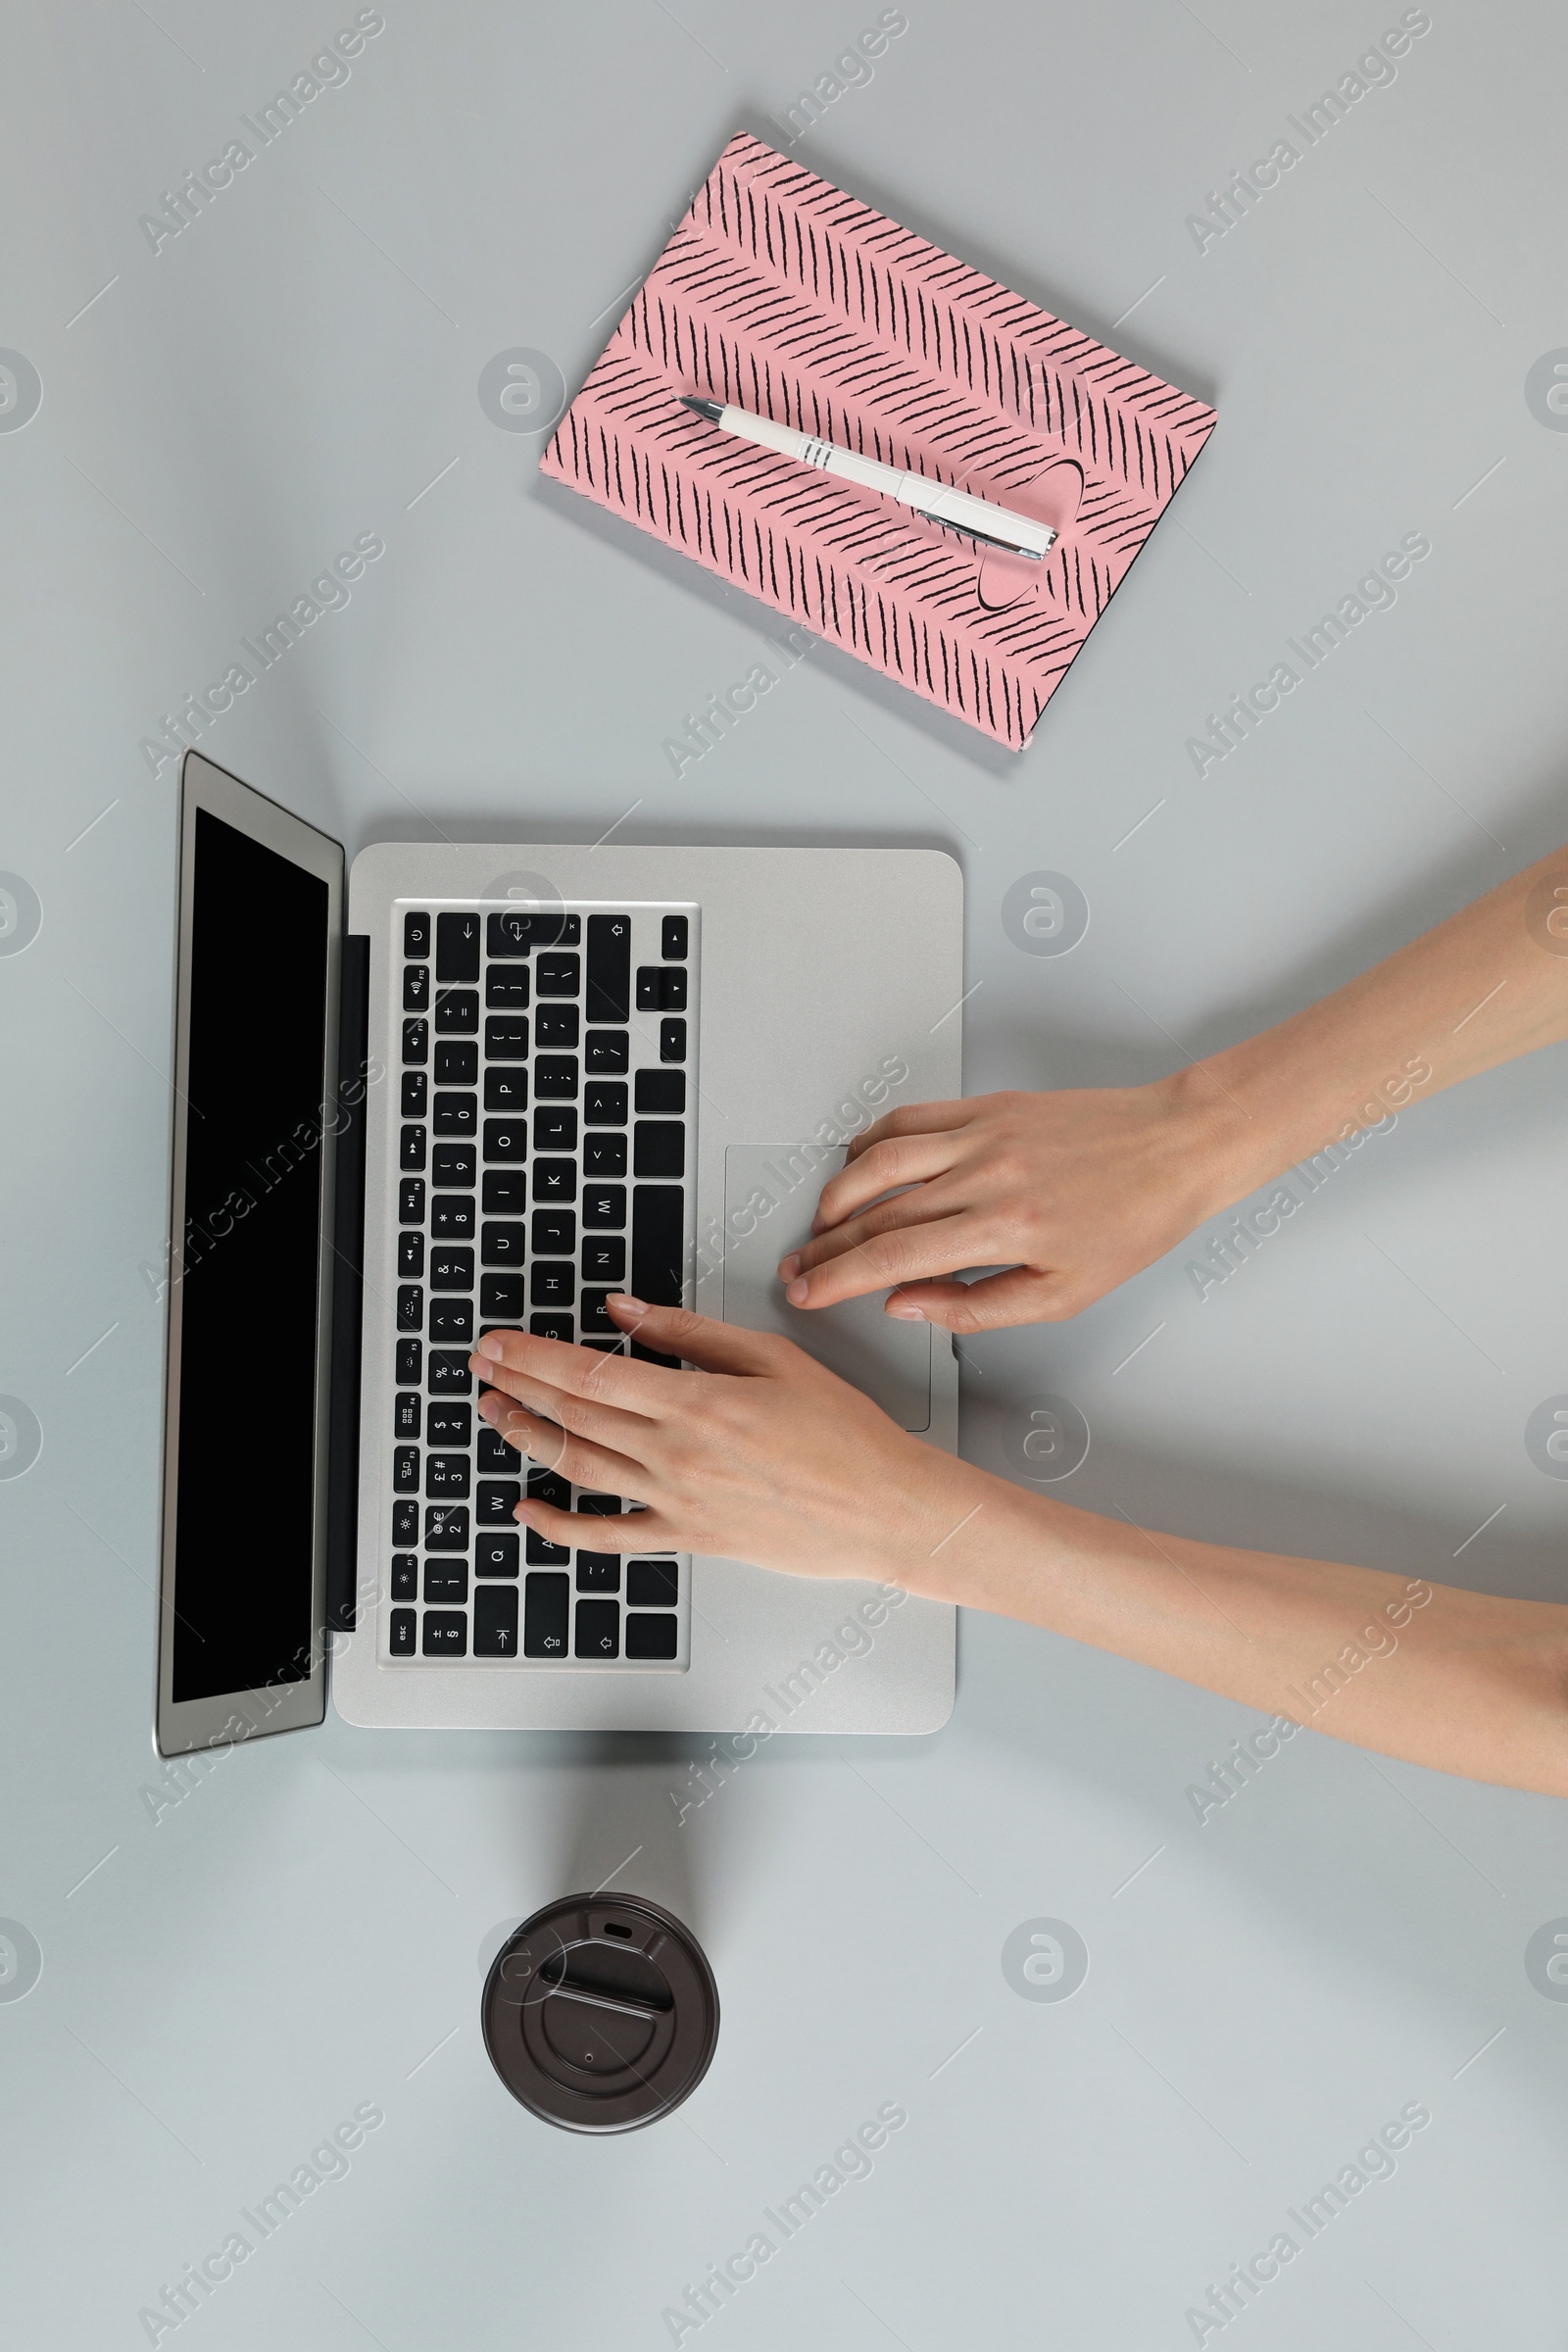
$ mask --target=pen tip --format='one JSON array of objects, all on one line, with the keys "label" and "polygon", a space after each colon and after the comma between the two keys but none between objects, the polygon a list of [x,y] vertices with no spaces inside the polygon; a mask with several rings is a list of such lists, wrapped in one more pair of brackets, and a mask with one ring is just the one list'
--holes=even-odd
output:
[{"label": "pen tip", "polygon": [[722,405],[711,400],[699,397],[681,395],[680,403],[709,420],[716,423],[722,416]]}]

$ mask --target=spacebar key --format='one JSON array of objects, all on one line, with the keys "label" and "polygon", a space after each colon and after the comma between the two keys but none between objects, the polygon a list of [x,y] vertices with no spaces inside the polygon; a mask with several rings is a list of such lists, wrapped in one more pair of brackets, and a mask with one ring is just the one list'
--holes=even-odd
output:
[{"label": "spacebar key", "polygon": [[635,1296],[650,1304],[681,1305],[683,1297],[682,1262],[684,1232],[683,1187],[667,1185],[638,1185],[633,1193],[632,1260],[632,1289]]}]

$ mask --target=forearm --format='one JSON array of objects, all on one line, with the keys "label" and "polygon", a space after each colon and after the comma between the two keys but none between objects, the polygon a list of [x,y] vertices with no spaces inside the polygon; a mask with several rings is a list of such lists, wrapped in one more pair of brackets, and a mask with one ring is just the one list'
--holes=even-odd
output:
[{"label": "forearm", "polygon": [[1203,1061],[1172,1083],[1202,1145],[1216,1206],[1226,1204],[1296,1162],[1486,1068],[1568,1036],[1568,851],[1560,851],[1523,872],[1311,1007],[1265,1032]]},{"label": "forearm", "polygon": [[1228,1548],[1144,1531],[1023,1492],[1004,1481],[965,1469],[951,1497],[956,1530],[899,1574],[909,1590],[1037,1624],[1350,1742],[1465,1777],[1568,1795],[1568,1610],[1549,1604],[1505,1600],[1354,1566]]}]

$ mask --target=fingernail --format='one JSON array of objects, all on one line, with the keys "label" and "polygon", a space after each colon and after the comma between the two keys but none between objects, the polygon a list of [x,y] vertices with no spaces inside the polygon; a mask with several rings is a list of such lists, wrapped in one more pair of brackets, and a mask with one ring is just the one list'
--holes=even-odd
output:
[{"label": "fingernail", "polygon": [[532,1527],[536,1525],[530,1506],[522,1501],[514,1507],[513,1515],[515,1520],[526,1526]]},{"label": "fingernail", "polygon": [[789,1281],[786,1291],[786,1297],[789,1303],[798,1306],[806,1304],[808,1295],[808,1286],[805,1278]]},{"label": "fingernail", "polygon": [[780,1262],[777,1270],[779,1279],[789,1283],[800,1273],[800,1253],[793,1252],[786,1255]]},{"label": "fingernail", "polygon": [[910,1300],[893,1298],[888,1300],[884,1311],[890,1318],[913,1321],[924,1321],[928,1319],[920,1306]]},{"label": "fingernail", "polygon": [[479,1356],[495,1361],[501,1360],[503,1353],[503,1346],[501,1336],[497,1333],[490,1333],[483,1336],[477,1345],[476,1352]]},{"label": "fingernail", "polygon": [[494,1390],[486,1390],[478,1398],[477,1409],[482,1416],[493,1422],[499,1419],[503,1406],[503,1402],[500,1393]]},{"label": "fingernail", "polygon": [[647,1313],[649,1310],[643,1301],[630,1294],[611,1293],[607,1295],[607,1305],[620,1304],[632,1312]]}]

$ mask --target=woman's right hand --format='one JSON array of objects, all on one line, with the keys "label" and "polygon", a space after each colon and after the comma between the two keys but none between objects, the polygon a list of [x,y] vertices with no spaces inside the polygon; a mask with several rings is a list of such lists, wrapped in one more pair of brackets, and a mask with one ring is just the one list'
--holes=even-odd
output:
[{"label": "woman's right hand", "polygon": [[[1239,1116],[1213,1087],[1186,1072],[1143,1087],[996,1095],[900,1107],[855,1140],[845,1168],[824,1187],[810,1242],[778,1266],[790,1305],[808,1310],[891,1287],[885,1311],[898,1319],[923,1319],[958,1334],[1073,1315],[1166,1252],[1206,1216],[1247,1189],[1245,1178],[1229,1189],[1220,1164]],[[961,1270],[1005,1267],[969,1283],[956,1279]]]}]

